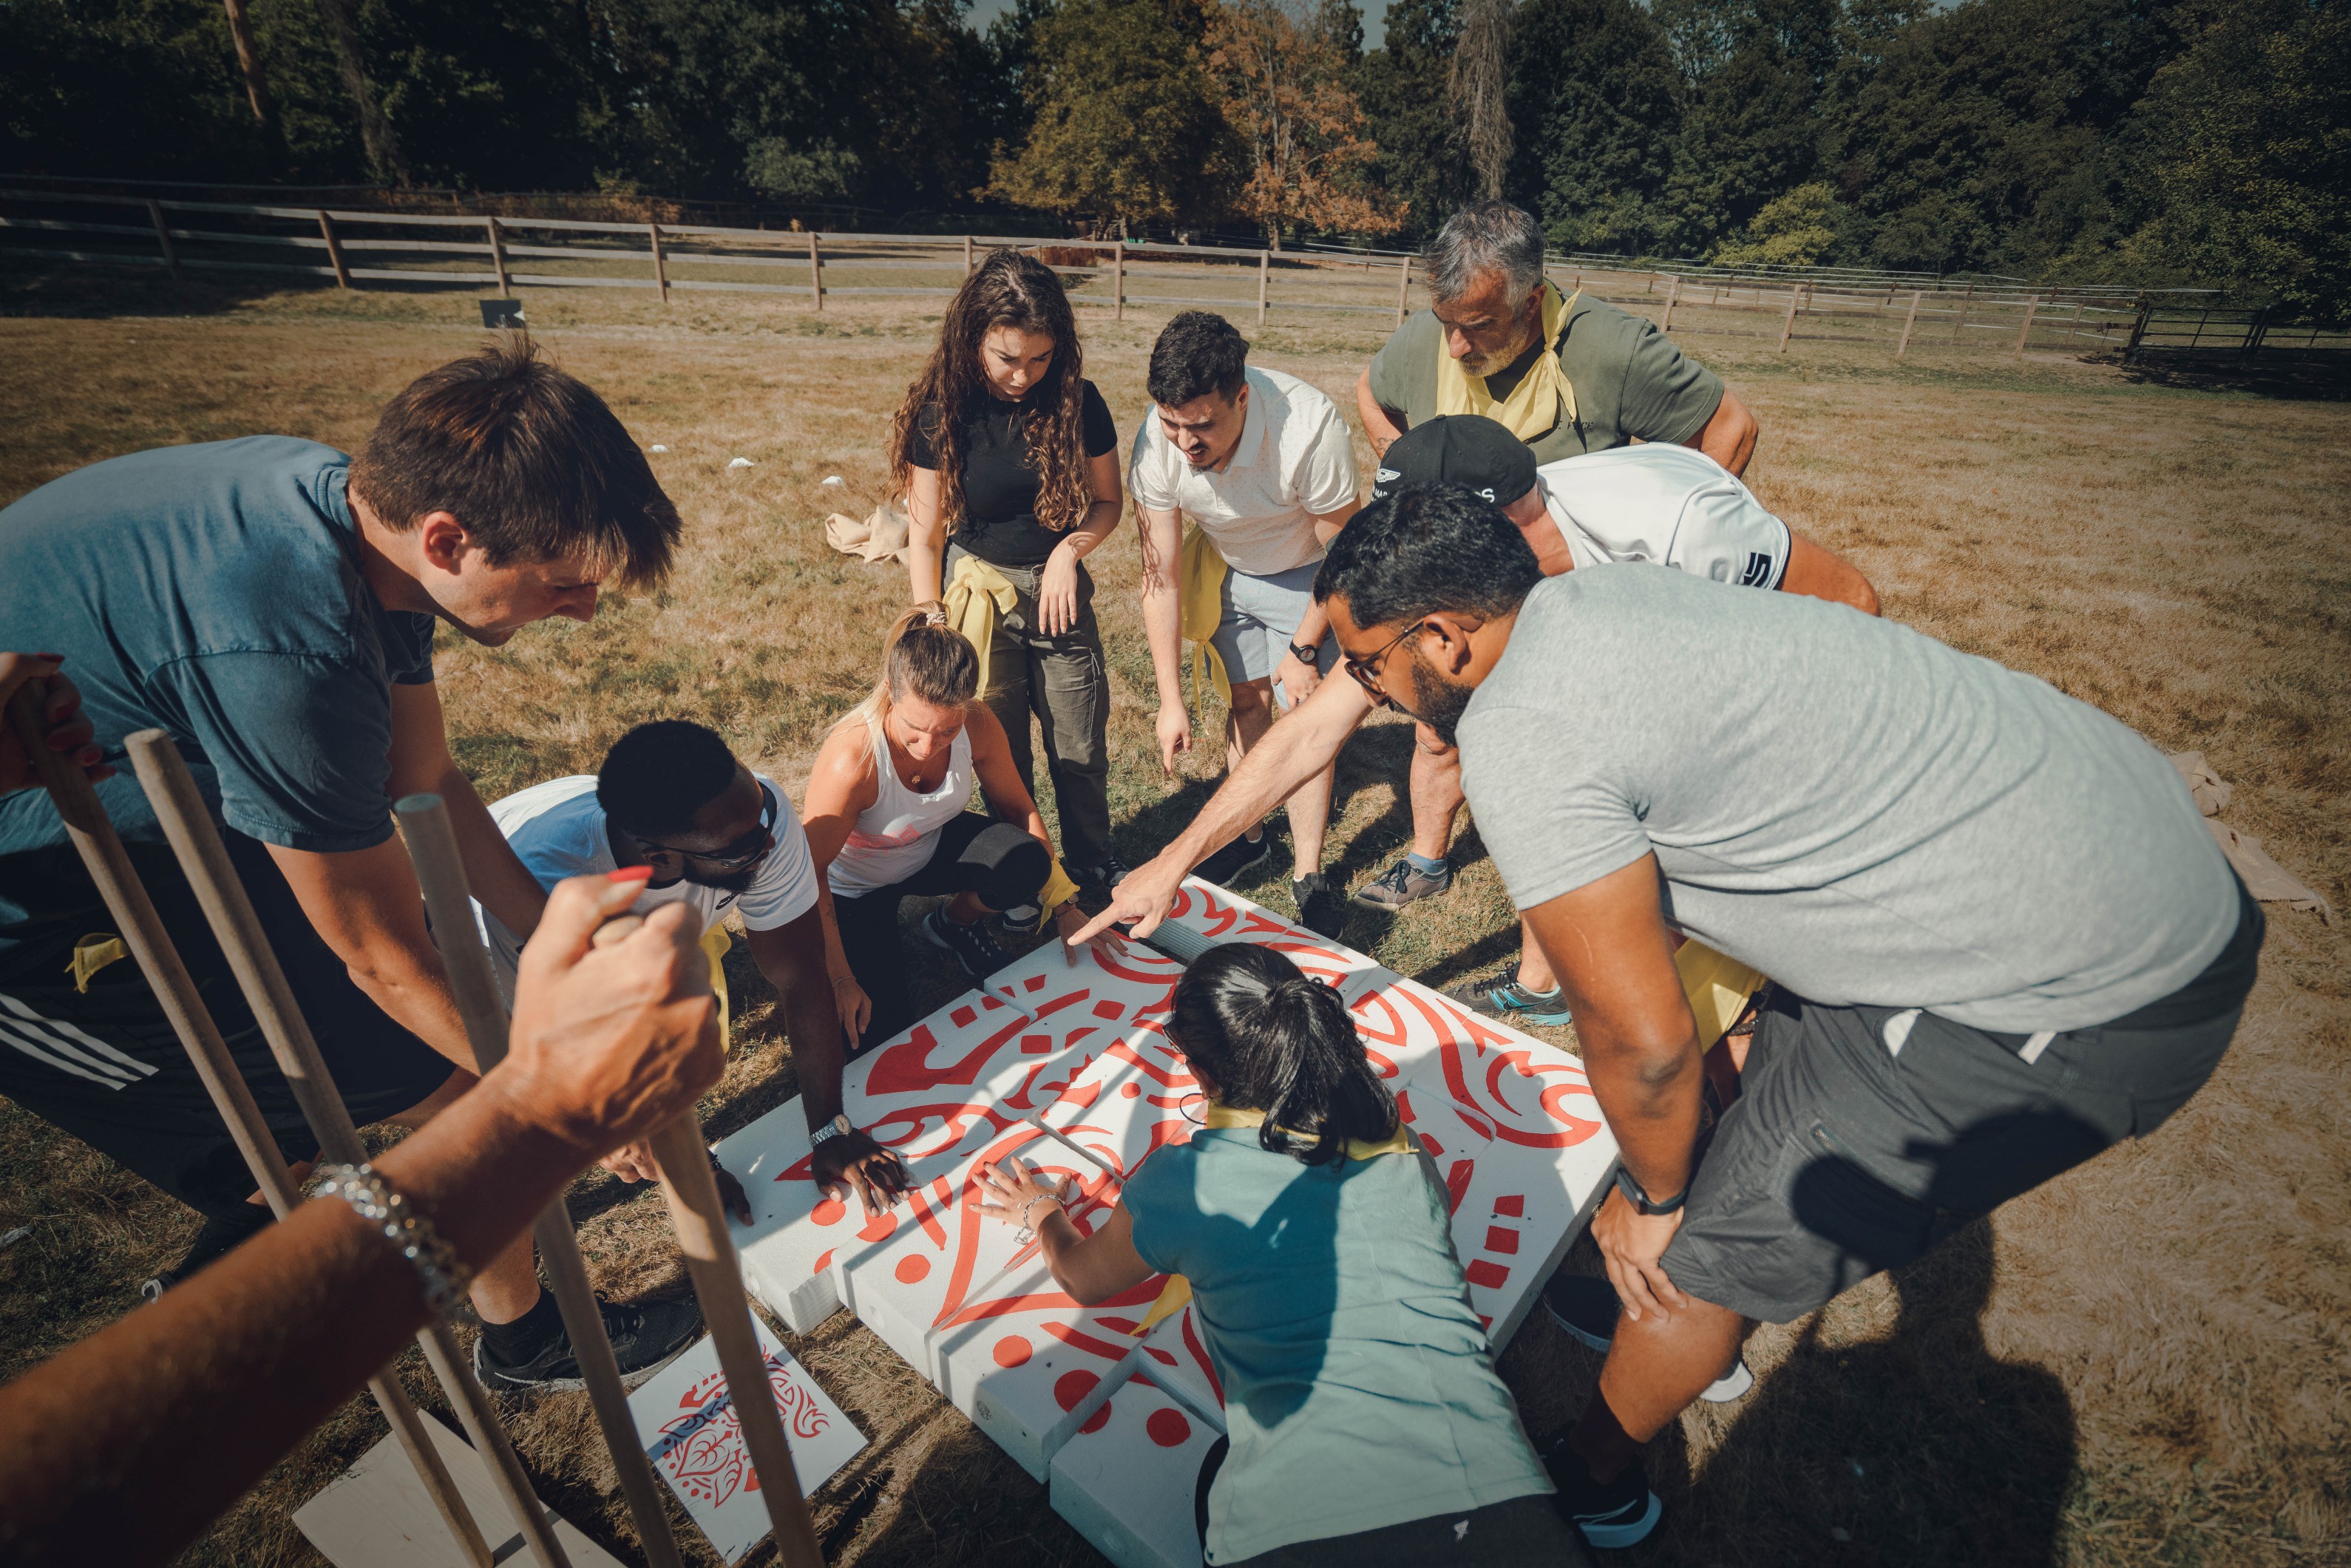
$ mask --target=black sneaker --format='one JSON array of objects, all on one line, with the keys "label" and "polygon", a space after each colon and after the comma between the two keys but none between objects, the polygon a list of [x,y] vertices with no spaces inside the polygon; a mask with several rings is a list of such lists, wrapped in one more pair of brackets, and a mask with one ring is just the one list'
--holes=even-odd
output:
[{"label": "black sneaker", "polygon": [[935,945],[954,954],[969,977],[980,981],[1012,961],[1010,954],[1000,945],[983,921],[962,925],[947,919],[944,904],[935,907],[925,918],[921,926],[925,936]]},{"label": "black sneaker", "polygon": [[1113,852],[1105,853],[1103,861],[1096,866],[1070,868],[1071,877],[1082,888],[1100,888],[1113,891],[1131,870]]},{"label": "black sneaker", "polygon": [[[1613,1286],[1604,1278],[1561,1273],[1555,1273],[1543,1288],[1544,1301],[1554,1322],[1561,1329],[1588,1347],[1604,1354],[1609,1351],[1622,1306]],[[1701,1393],[1700,1398],[1717,1405],[1735,1401],[1751,1389],[1755,1380],[1741,1356],[1728,1373]]]},{"label": "black sneaker", "polygon": [[1407,857],[1399,858],[1371,883],[1353,892],[1354,902],[1393,911],[1423,898],[1441,894],[1450,890],[1455,871],[1448,859],[1437,872],[1422,871]]},{"label": "black sneaker", "polygon": [[140,1293],[143,1301],[152,1302],[160,1299],[164,1291],[189,1278],[266,1228],[276,1218],[267,1205],[242,1204],[229,1218],[208,1215],[183,1260],[176,1265],[141,1283]]},{"label": "black sneaker", "polygon": [[1265,832],[1256,839],[1239,838],[1209,856],[1196,868],[1194,874],[1207,882],[1228,887],[1244,873],[1257,866],[1272,855],[1272,834]]},{"label": "black sneaker", "polygon": [[1623,1549],[1638,1543],[1654,1531],[1662,1514],[1662,1503],[1648,1486],[1644,1467],[1636,1458],[1612,1480],[1604,1484],[1594,1479],[1582,1457],[1569,1446],[1564,1429],[1542,1445],[1542,1459],[1557,1488],[1555,1501],[1562,1513],[1595,1549]]},{"label": "black sneaker", "polygon": [[1319,935],[1332,940],[1340,939],[1345,925],[1345,900],[1321,873],[1314,873],[1292,882],[1293,895],[1301,924]]},{"label": "black sneaker", "polygon": [[[702,1336],[704,1322],[699,1307],[692,1298],[664,1300],[633,1306],[611,1303],[599,1295],[598,1304],[626,1387],[633,1388],[648,1380]],[[567,1332],[558,1332],[533,1358],[518,1365],[509,1365],[489,1349],[486,1336],[476,1339],[474,1360],[476,1375],[486,1387],[509,1394],[581,1390],[586,1386]]]}]

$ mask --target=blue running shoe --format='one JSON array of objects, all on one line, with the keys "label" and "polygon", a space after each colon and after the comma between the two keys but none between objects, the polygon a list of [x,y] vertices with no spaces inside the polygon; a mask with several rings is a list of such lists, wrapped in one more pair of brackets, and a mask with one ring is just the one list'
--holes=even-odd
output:
[{"label": "blue running shoe", "polygon": [[1559,987],[1545,992],[1533,991],[1518,982],[1513,970],[1452,988],[1443,994],[1485,1016],[1515,1024],[1522,1023],[1553,1027],[1572,1022],[1572,1015]]}]

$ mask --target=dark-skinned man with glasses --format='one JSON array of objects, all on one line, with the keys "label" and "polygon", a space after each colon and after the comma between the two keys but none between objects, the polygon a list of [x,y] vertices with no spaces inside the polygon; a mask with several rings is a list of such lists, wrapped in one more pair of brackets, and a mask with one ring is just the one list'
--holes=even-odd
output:
[{"label": "dark-skinned man with glasses", "polygon": [[[740,764],[716,733],[696,723],[664,719],[635,727],[611,747],[599,773],[552,779],[496,801],[490,813],[531,875],[548,889],[567,878],[644,869],[646,886],[631,910],[641,916],[673,902],[692,905],[701,921],[715,982],[729,942],[721,923],[730,912],[741,915],[753,961],[779,994],[811,1133],[815,1180],[836,1198],[853,1191],[870,1214],[882,1210],[902,1191],[906,1176],[894,1157],[841,1117],[841,1074],[849,1048],[825,967],[817,882],[805,833],[782,787]],[[525,1317],[486,1334],[479,1365],[492,1384],[527,1385],[569,1375],[569,1349],[551,1299],[543,1295]],[[511,991],[522,943],[489,911],[478,912],[503,983]],[[625,1181],[659,1178],[650,1149],[640,1143],[616,1150],[602,1164]],[[719,1184],[738,1218],[750,1218],[739,1187],[722,1168]],[[684,1303],[650,1310],[677,1313],[688,1343],[700,1322]]]}]

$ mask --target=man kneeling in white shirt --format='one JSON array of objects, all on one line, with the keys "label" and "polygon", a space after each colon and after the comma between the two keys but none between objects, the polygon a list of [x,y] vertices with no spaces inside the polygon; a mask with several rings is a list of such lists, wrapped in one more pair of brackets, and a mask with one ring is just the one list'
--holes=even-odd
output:
[{"label": "man kneeling in white shirt", "polygon": [[[1876,615],[1877,597],[1863,573],[1767,511],[1740,481],[1698,450],[1667,444],[1633,444],[1537,465],[1531,452],[1501,424],[1479,415],[1450,415],[1415,425],[1387,448],[1375,478],[1374,501],[1412,485],[1459,484],[1497,505],[1521,530],[1546,576],[1615,562],[1646,561],[1740,586],[1824,598]],[[1113,906],[1120,919],[1163,914],[1187,872],[1332,761],[1345,739],[1374,709],[1358,681],[1325,681],[1232,774],[1182,836],[1121,883]],[[1411,772],[1415,848],[1355,894],[1357,901],[1392,909],[1449,886],[1453,868],[1445,857],[1463,797],[1458,752],[1420,724]],[[1516,968],[1458,986],[1447,994],[1479,1011],[1521,1023],[1565,1024],[1570,1015],[1555,977],[1534,943],[1524,943]]]}]

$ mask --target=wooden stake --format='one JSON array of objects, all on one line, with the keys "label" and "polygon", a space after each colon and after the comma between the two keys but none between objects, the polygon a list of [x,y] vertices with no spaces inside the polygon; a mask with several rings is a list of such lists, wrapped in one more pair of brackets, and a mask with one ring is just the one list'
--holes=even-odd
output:
[{"label": "wooden stake", "polygon": [[1971,283],[1966,287],[1958,312],[1951,340],[1955,343],[1959,342],[1967,319],[1976,285]]},{"label": "wooden stake", "polygon": [[1268,307],[1268,291],[1270,280],[1270,251],[1261,249],[1259,255],[1259,267],[1257,308],[1257,325],[1261,329],[1265,324]]},{"label": "wooden stake", "polygon": [[[679,1552],[662,1503],[662,1489],[637,1435],[627,1396],[568,1211],[560,1198],[536,1221],[534,1230],[558,1305],[648,1561],[655,1568],[682,1568]],[[444,804],[437,794],[404,797],[392,813],[418,877],[429,920],[438,938],[445,970],[480,1071],[486,1073],[508,1053],[508,1019],[486,948],[480,942],[464,866]]]},{"label": "wooden stake", "polygon": [[1911,298],[1897,347],[1897,361],[1907,356],[1907,349],[1918,311],[1923,291],[1913,289]]},{"label": "wooden stake", "polygon": [[[152,728],[130,735],[125,743],[152,805],[325,1157],[338,1163],[365,1164],[365,1149],[233,868],[194,780],[164,730]],[[569,1561],[491,1405],[445,1322],[435,1321],[419,1334],[421,1346],[478,1452],[484,1457],[518,1532],[545,1568],[569,1568]]]},{"label": "wooden stake", "polygon": [[348,267],[336,232],[327,211],[321,208],[317,214],[320,233],[338,282],[339,288],[348,290],[353,287]]},{"label": "wooden stake", "polygon": [[485,219],[486,226],[497,290],[502,297],[510,293],[510,286],[498,221],[494,215]]},{"label": "wooden stake", "polygon": [[[40,683],[29,683],[8,704],[7,719],[37,769],[78,852],[252,1175],[277,1216],[284,1217],[301,1200],[283,1155],[84,773],[47,747],[38,717]],[[464,1556],[476,1568],[492,1568],[493,1555],[396,1377],[380,1372],[367,1385]]]},{"label": "wooden stake", "polygon": [[1677,303],[1680,289],[1681,278],[1677,275],[1673,279],[1668,298],[1660,325],[1659,331],[1669,331],[1675,308]]},{"label": "wooden stake", "polygon": [[1783,328],[1777,351],[1784,353],[1792,333],[1792,328],[1797,312],[1799,294],[1797,288],[1792,284],[1786,315],[1783,321]]},{"label": "wooden stake", "polygon": [[2012,359],[2020,360],[2023,350],[2038,308],[2039,298],[2037,293],[2029,298],[2023,320],[2011,355]]},{"label": "wooden stake", "polygon": [[1402,259],[1396,308],[1396,322],[1399,327],[1407,319],[1408,311],[1407,299],[1411,276],[1412,257],[1408,255]]},{"label": "wooden stake", "polygon": [[670,286],[667,277],[659,223],[650,223],[648,226],[654,276],[661,301],[665,304],[670,301]]},{"label": "wooden stake", "polygon": [[965,275],[968,277],[975,269],[973,237],[966,234],[963,237],[963,259]]},{"label": "wooden stake", "polygon": [[184,278],[163,214],[158,202],[151,197],[146,204],[163,259],[175,285],[184,286]]},{"label": "wooden stake", "polygon": [[810,285],[813,308],[820,313],[822,307],[821,260],[819,235],[812,228],[808,235],[808,251],[811,281]]},{"label": "wooden stake", "polygon": [[1123,320],[1124,301],[1123,289],[1123,263],[1124,243],[1123,238],[1117,243],[1113,252],[1113,274],[1114,320]]}]

